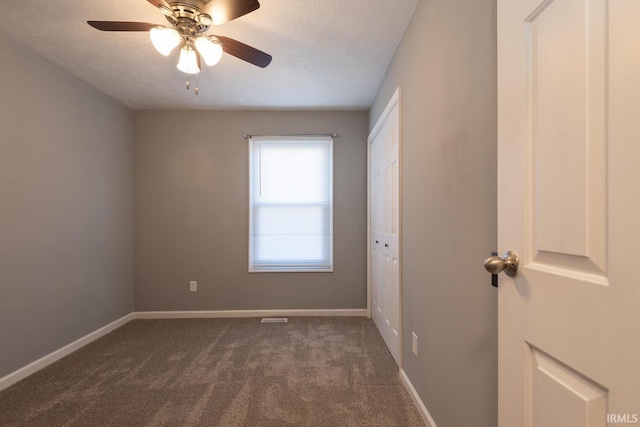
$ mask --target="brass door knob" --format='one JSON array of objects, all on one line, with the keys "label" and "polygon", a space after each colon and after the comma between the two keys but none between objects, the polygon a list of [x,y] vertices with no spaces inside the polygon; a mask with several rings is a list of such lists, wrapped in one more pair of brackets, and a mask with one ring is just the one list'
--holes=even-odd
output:
[{"label": "brass door knob", "polygon": [[519,265],[519,259],[516,253],[512,251],[506,251],[502,257],[494,256],[489,257],[484,260],[484,266],[486,270],[492,274],[497,274],[503,271],[510,277],[516,276],[518,271]]}]

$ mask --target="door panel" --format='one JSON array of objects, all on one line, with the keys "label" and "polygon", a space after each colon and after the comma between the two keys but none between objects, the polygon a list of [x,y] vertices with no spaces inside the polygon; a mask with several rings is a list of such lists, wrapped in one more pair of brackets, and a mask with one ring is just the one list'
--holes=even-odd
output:
[{"label": "door panel", "polygon": [[499,294],[499,427],[539,426],[558,427],[606,426],[619,419],[637,420],[640,413],[640,335],[636,332],[640,321],[640,267],[637,245],[640,240],[640,199],[637,188],[640,183],[640,28],[640,3],[636,0],[498,0],[498,239],[500,251],[513,250],[520,256],[520,271],[516,277],[500,276]]},{"label": "door panel", "polygon": [[399,348],[401,344],[399,340],[400,326],[399,310],[400,304],[400,264],[399,260],[400,256],[399,231],[399,151],[399,137],[400,133],[398,108],[396,107],[389,116],[389,134],[387,138],[388,149],[385,158],[385,164],[389,173],[389,179],[388,200],[389,210],[388,214],[389,220],[389,231],[385,237],[389,247],[385,247],[390,260],[390,279],[389,281],[390,293],[388,316],[388,323],[390,327],[391,341],[393,341],[398,348],[397,354],[393,357],[399,358]]},{"label": "door panel", "polygon": [[528,186],[530,190],[528,236],[532,247],[530,252],[537,267],[554,266],[560,270],[580,271],[600,276],[593,279],[604,284],[606,243],[605,238],[605,180],[606,176],[605,151],[605,41],[606,2],[602,0],[560,0],[544,2],[529,15],[524,24],[527,40],[525,48],[529,92],[527,101],[531,123],[528,130]]},{"label": "door panel", "polygon": [[577,373],[570,368],[531,347],[532,374],[530,387],[534,392],[532,396],[532,418],[535,427],[543,427],[559,425],[566,427],[580,427],[584,426],[597,427],[606,427],[607,390]]},{"label": "door panel", "polygon": [[372,280],[373,295],[372,306],[372,316],[375,323],[380,324],[383,319],[383,311],[385,303],[384,286],[384,233],[385,207],[384,192],[382,139],[377,139],[372,142],[371,147],[371,173],[372,177],[371,192],[371,202],[372,227],[371,250],[373,263],[371,276]]}]

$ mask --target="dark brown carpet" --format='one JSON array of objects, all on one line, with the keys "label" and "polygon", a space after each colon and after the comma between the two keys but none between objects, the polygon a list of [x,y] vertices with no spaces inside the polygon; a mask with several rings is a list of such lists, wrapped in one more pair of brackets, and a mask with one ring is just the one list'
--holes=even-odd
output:
[{"label": "dark brown carpet", "polygon": [[290,318],[287,324],[261,324],[259,319],[219,319],[135,320],[0,393],[0,426],[275,426],[423,426],[421,419],[398,377],[398,369],[372,322],[365,318]]}]

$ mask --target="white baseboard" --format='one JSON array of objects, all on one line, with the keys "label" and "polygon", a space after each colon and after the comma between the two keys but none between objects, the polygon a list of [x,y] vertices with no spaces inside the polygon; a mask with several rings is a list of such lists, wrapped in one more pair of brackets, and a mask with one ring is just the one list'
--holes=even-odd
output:
[{"label": "white baseboard", "polygon": [[407,390],[415,404],[421,416],[427,427],[437,427],[434,421],[426,407],[421,399],[417,393],[411,382],[403,369],[400,369],[400,377],[403,384]]},{"label": "white baseboard", "polygon": [[282,310],[224,310],[202,311],[160,311],[138,312],[133,313],[134,319],[166,319],[189,318],[235,318],[258,317],[281,317],[286,316],[297,317],[310,317],[314,316],[323,317],[342,317],[346,316],[359,317],[367,317],[367,309],[332,309],[322,310],[312,309],[306,310],[284,309]]},{"label": "white baseboard", "polygon": [[99,329],[86,335],[71,343],[1,378],[0,379],[0,390],[4,390],[19,381],[40,370],[64,357],[97,339],[118,328],[131,321],[134,317],[133,312]]}]

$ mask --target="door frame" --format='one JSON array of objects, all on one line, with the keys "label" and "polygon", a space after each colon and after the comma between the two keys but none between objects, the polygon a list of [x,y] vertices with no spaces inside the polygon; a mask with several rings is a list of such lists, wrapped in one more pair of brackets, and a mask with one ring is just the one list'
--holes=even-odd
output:
[{"label": "door frame", "polygon": [[401,94],[401,87],[398,86],[388,102],[385,108],[378,118],[367,139],[367,316],[370,320],[372,317],[371,309],[372,309],[371,299],[372,295],[371,285],[371,144],[382,128],[393,108],[397,106],[399,119],[398,128],[398,211],[398,251],[400,262],[398,284],[399,291],[398,308],[399,358],[399,368],[402,369],[403,353],[403,324],[402,301],[402,264],[403,260],[402,251],[402,141],[402,123]]}]

